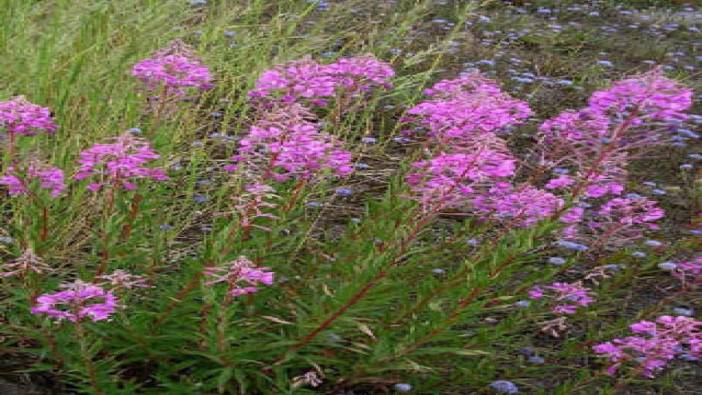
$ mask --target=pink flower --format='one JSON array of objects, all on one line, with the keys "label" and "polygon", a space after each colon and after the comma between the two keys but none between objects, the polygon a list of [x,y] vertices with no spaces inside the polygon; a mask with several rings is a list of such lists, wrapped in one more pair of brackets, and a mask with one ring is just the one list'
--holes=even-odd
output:
[{"label": "pink flower", "polygon": [[258,291],[257,285],[262,285],[271,286],[274,281],[274,272],[268,271],[267,268],[256,267],[254,263],[247,258],[242,256],[230,263],[227,267],[209,268],[204,273],[212,279],[204,284],[211,285],[223,282],[227,283],[229,287],[229,295],[236,297],[254,293]]},{"label": "pink flower", "polygon": [[96,277],[97,279],[102,280],[103,284],[111,287],[112,291],[124,289],[141,288],[149,288],[146,277],[138,275],[134,275],[123,270],[115,270],[114,272],[108,275],[101,275]]},{"label": "pink flower", "polygon": [[544,292],[542,288],[538,286],[534,286],[528,293],[529,298],[534,299],[540,299],[544,296]]},{"label": "pink flower", "polygon": [[545,139],[548,144],[563,144],[567,142],[585,142],[600,139],[606,136],[611,126],[609,120],[601,114],[586,109],[578,111],[567,110],[555,117],[546,121],[540,126],[539,131]]},{"label": "pink flower", "polygon": [[664,217],[665,212],[656,206],[656,202],[647,199],[643,197],[637,197],[633,198],[614,198],[607,202],[599,209],[598,214],[602,216],[617,222],[628,225],[649,223],[654,222]]},{"label": "pink flower", "polygon": [[7,185],[11,196],[23,195],[28,193],[28,188],[36,179],[39,183],[39,188],[49,190],[52,197],[56,198],[64,191],[65,187],[64,174],[61,169],[37,162],[31,162],[25,171],[19,170],[12,166],[8,168],[8,172],[4,176],[0,177],[0,185]]},{"label": "pink flower", "polygon": [[597,198],[602,197],[608,194],[615,195],[620,195],[624,189],[623,185],[616,182],[609,182],[605,183],[601,183],[589,185],[586,190],[586,196],[593,198]]},{"label": "pink flower", "polygon": [[334,98],[339,92],[348,95],[355,95],[361,92],[366,92],[376,87],[390,88],[389,80],[395,75],[389,64],[379,61],[370,55],[347,58],[343,58],[333,63],[326,65],[322,65],[308,58],[287,63],[264,72],[256,82],[255,88],[248,95],[253,98],[277,98],[278,102],[287,103],[302,101],[314,105],[323,106],[327,104],[327,98]]},{"label": "pink flower", "polygon": [[351,153],[341,148],[341,144],[331,136],[318,130],[319,125],[307,119],[311,116],[301,105],[293,104],[278,109],[268,114],[267,118],[260,120],[251,127],[248,134],[239,143],[239,152],[231,159],[240,164],[245,164],[248,171],[264,171],[264,178],[271,178],[279,182],[295,179],[311,179],[328,171],[340,177],[348,176],[353,170]]},{"label": "pink flower", "polygon": [[159,158],[159,155],[154,152],[147,141],[134,137],[129,132],[115,138],[115,143],[105,144],[97,144],[90,148],[81,152],[79,161],[80,167],[74,178],[80,180],[95,177],[99,178],[96,182],[89,184],[88,189],[92,191],[97,191],[103,186],[108,184],[116,187],[120,186],[128,191],[136,188],[135,179],[152,179],[158,181],[169,179],[161,168],[146,168],[146,164]]},{"label": "pink flower", "polygon": [[567,224],[575,224],[581,222],[584,214],[584,208],[578,207],[573,207],[562,213],[564,214],[560,217],[560,221]]},{"label": "pink flower", "polygon": [[43,274],[53,272],[52,268],[46,264],[42,258],[36,255],[32,249],[28,248],[20,257],[2,266],[3,271],[0,271],[0,277],[4,277],[25,276],[30,273]]},{"label": "pink flower", "polygon": [[605,201],[600,207],[592,206],[587,211],[583,208],[578,207],[570,209],[561,216],[560,221],[570,225],[563,231],[567,239],[578,239],[591,245],[596,248],[603,248],[608,249],[617,248],[640,239],[644,236],[646,230],[657,228],[656,222],[664,216],[664,211],[657,206],[655,201],[648,200],[647,198],[631,194],[621,198],[616,198]]},{"label": "pink flower", "polygon": [[630,362],[638,365],[643,375],[650,378],[665,367],[668,362],[687,348],[689,353],[695,357],[702,357],[702,348],[698,347],[702,339],[702,322],[688,317],[682,317],[660,316],[655,322],[643,321],[631,325],[629,330],[643,336],[631,336],[596,345],[593,349],[596,353],[606,355],[611,363],[607,371],[611,374],[615,374],[618,368],[625,362]]},{"label": "pink flower", "polygon": [[191,48],[178,39],[166,48],[155,53],[152,57],[139,62],[133,67],[132,75],[142,81],[149,90],[156,90],[162,87],[169,88],[171,93],[182,94],[189,88],[204,90],[212,87],[212,77],[208,69],[198,58],[193,55]]},{"label": "pink flower", "polygon": [[549,180],[549,182],[545,185],[545,189],[553,190],[556,189],[560,189],[571,185],[575,182],[572,177],[566,175],[562,175],[554,179]]},{"label": "pink flower", "polygon": [[567,283],[555,282],[552,284],[544,287],[536,286],[527,293],[531,299],[539,299],[546,298],[552,306],[551,310],[554,314],[563,315],[570,315],[575,314],[578,308],[586,306],[594,302],[590,289],[583,286],[581,282]]},{"label": "pink flower", "polygon": [[616,82],[610,88],[593,93],[588,103],[590,108],[597,112],[615,117],[625,112],[635,113],[634,123],[638,124],[644,121],[678,121],[688,118],[684,112],[692,106],[692,90],[681,86],[676,82],[665,77],[661,69],[657,68],[647,73]]},{"label": "pink flower", "polygon": [[[561,166],[576,170],[575,185],[571,191],[577,195],[583,194],[588,197],[598,198],[610,195],[619,195],[623,192],[627,174],[626,165],[633,158],[640,157],[647,150],[672,142],[671,125],[676,125],[687,117],[684,112],[692,106],[692,91],[665,77],[659,68],[647,73],[616,82],[609,88],[593,93],[586,108],[576,111],[568,110],[543,123],[539,129],[539,155],[541,167]],[[559,187],[557,183],[548,185],[548,189]]]},{"label": "pink flower", "polygon": [[77,282],[70,285],[67,290],[62,291],[52,294],[45,294],[38,297],[35,306],[30,310],[34,314],[46,314],[51,317],[61,320],[66,318],[70,321],[75,322],[87,317],[95,322],[107,319],[115,310],[117,306],[117,298],[110,292],[105,290],[98,286],[81,282]]},{"label": "pink flower", "polygon": [[586,306],[594,302],[594,299],[590,296],[591,290],[583,286],[581,282],[569,283],[556,282],[544,288],[555,292],[554,298],[558,301],[566,301],[574,303],[577,306]]},{"label": "pink flower", "polygon": [[19,134],[32,136],[40,132],[48,133],[52,133],[56,131],[57,127],[51,116],[50,109],[36,105],[26,100],[24,96],[17,96],[8,101],[0,102],[0,128],[5,128],[9,134]]},{"label": "pink flower", "polygon": [[633,333],[654,335],[656,330],[656,323],[648,321],[640,321],[640,322],[630,325],[630,329]]},{"label": "pink flower", "polygon": [[543,191],[528,185],[524,185],[515,188],[508,184],[498,184],[486,193],[475,197],[473,201],[473,208],[488,218],[497,220],[521,227],[528,227],[555,214],[564,204],[563,200],[548,192]]},{"label": "pink flower", "polygon": [[601,354],[605,353],[609,354],[613,356],[613,358],[620,359],[624,355],[620,348],[616,346],[610,342],[605,342],[607,343],[602,343],[597,345],[592,348],[597,353],[601,353]]},{"label": "pink flower", "polygon": [[464,75],[458,79],[441,81],[425,92],[432,98],[408,110],[409,117],[404,121],[416,121],[428,129],[431,136],[446,143],[450,140],[453,145],[456,141],[460,144],[477,135],[496,132],[506,127],[518,124],[530,116],[532,112],[525,102],[515,99],[502,92],[494,81],[486,78],[478,72]]},{"label": "pink flower", "polygon": [[419,171],[409,174],[406,179],[412,190],[416,199],[420,201],[425,209],[432,207],[449,207],[469,203],[476,192],[476,188],[486,184],[489,185],[495,180],[512,176],[515,168],[515,160],[509,154],[489,149],[485,149],[472,153],[437,154],[433,159],[412,163],[412,167]]},{"label": "pink flower", "polygon": [[684,261],[677,263],[676,268],[672,274],[685,284],[695,286],[702,286],[702,255],[698,255],[698,256],[689,261]]}]

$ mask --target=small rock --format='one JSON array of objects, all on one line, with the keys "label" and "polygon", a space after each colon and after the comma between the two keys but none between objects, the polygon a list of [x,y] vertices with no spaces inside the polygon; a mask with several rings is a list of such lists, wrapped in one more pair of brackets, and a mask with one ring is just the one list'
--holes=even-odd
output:
[{"label": "small rock", "polygon": [[677,269],[677,265],[676,263],[667,261],[668,262],[663,262],[659,264],[658,265],[659,268],[663,270],[670,271]]},{"label": "small rock", "polygon": [[548,263],[556,266],[560,266],[566,263],[566,259],[565,259],[561,257],[551,257],[548,259]]},{"label": "small rock", "polygon": [[691,308],[680,306],[682,307],[676,307],[672,309],[673,313],[679,315],[688,317],[692,317],[694,314],[694,310]]},{"label": "small rock", "polygon": [[519,391],[517,386],[513,383],[509,381],[505,380],[498,380],[490,383],[490,388],[498,393],[505,394],[517,394]]},{"label": "small rock", "polygon": [[537,355],[532,355],[534,356],[530,356],[527,361],[532,364],[539,365],[544,364],[545,362],[545,360],[541,357]]}]

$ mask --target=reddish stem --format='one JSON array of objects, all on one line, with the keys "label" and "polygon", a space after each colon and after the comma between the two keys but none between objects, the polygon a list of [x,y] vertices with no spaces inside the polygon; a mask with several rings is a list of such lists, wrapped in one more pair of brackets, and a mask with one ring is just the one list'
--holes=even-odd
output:
[{"label": "reddish stem", "polygon": [[42,222],[40,234],[40,240],[41,242],[45,242],[48,238],[48,210],[46,207],[42,207]]},{"label": "reddish stem", "polygon": [[140,202],[144,199],[138,194],[136,194],[133,199],[131,205],[129,214],[128,221],[123,227],[121,236],[122,240],[127,240],[131,233],[133,224],[138,214],[140,206]]}]

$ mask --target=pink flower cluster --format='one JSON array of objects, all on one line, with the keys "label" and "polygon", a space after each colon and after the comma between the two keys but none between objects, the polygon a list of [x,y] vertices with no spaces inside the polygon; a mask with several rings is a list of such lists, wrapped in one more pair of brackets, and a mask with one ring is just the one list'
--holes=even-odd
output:
[{"label": "pink flower cluster", "polygon": [[[647,73],[616,82],[611,87],[593,93],[586,107],[578,111],[568,110],[542,124],[539,130],[540,142],[539,164],[543,170],[561,170],[556,176],[546,182],[546,189],[564,191],[577,200],[583,198],[599,198],[622,195],[627,177],[626,164],[644,151],[671,141],[668,125],[678,123],[687,117],[684,112],[692,106],[692,91],[665,77],[659,68]],[[582,230],[578,224],[581,220],[585,226],[584,234],[590,233],[595,239],[603,235],[605,239],[598,242],[598,247],[619,246],[640,238],[644,229],[656,228],[653,222],[663,217],[663,210],[655,206],[655,202],[642,198],[616,197],[606,202],[599,208],[579,212],[578,218],[572,216],[564,221],[570,225],[566,229],[566,237],[573,238]],[[588,216],[595,216],[592,220],[584,221]]]},{"label": "pink flower cluster", "polygon": [[271,201],[280,197],[275,194],[275,189],[269,185],[258,183],[245,185],[245,192],[236,198],[236,202],[235,209],[239,216],[238,220],[241,228],[245,229],[253,227],[266,231],[270,231],[270,229],[254,223],[258,219],[264,218],[273,219],[278,218],[267,211],[278,206]]},{"label": "pink flower cluster", "polygon": [[[251,169],[264,171],[263,179],[271,178],[279,182],[295,179],[311,179],[326,171],[332,172],[341,177],[351,174],[353,170],[351,153],[341,148],[341,144],[330,135],[319,131],[319,124],[310,120],[312,115],[299,105],[294,103],[276,109],[251,127],[248,134],[239,143],[238,153],[231,159],[237,163],[244,163]],[[230,166],[228,170],[234,170],[239,166]]]},{"label": "pink flower cluster", "polygon": [[[647,73],[616,82],[607,89],[594,92],[585,108],[578,111],[568,110],[542,124],[540,128],[541,165],[547,168],[560,167],[572,168],[579,178],[577,193],[586,191],[589,197],[598,197],[607,193],[620,194],[626,173],[623,169],[632,156],[639,152],[671,141],[666,124],[677,123],[688,117],[683,113],[692,106],[692,91],[665,77],[659,68]],[[588,187],[604,183],[611,187]]]},{"label": "pink flower cluster", "polygon": [[568,225],[563,232],[566,239],[590,243],[597,248],[617,248],[643,238],[645,230],[654,230],[658,229],[657,221],[664,217],[665,211],[658,207],[656,202],[645,197],[633,194],[622,197],[617,197],[604,201],[600,206],[590,206],[586,209],[582,207],[573,207],[561,216],[560,220]]},{"label": "pink flower cluster", "polygon": [[534,225],[539,221],[550,217],[556,213],[564,204],[563,200],[550,193],[526,184],[516,187],[508,183],[497,183],[487,193],[477,196],[473,200],[474,210],[488,218],[508,223],[513,226],[526,227]]},{"label": "pink flower cluster", "polygon": [[119,270],[119,269],[110,274],[97,276],[96,279],[101,280],[102,285],[108,285],[112,292],[113,291],[137,288],[146,288],[150,287],[146,277],[139,275],[135,275],[123,270]]},{"label": "pink flower cluster", "polygon": [[117,298],[110,292],[96,285],[85,283],[77,280],[76,282],[66,287],[68,289],[52,294],[45,294],[38,297],[35,306],[30,310],[34,314],[45,314],[51,317],[59,320],[66,319],[73,322],[76,322],[85,318],[89,318],[94,322],[108,319],[114,312],[117,306]]},{"label": "pink flower cluster", "polygon": [[39,188],[49,190],[52,197],[57,197],[65,190],[64,174],[61,169],[45,164],[37,162],[31,162],[27,168],[23,171],[13,167],[9,167],[6,175],[0,177],[0,185],[6,185],[9,190],[9,194],[13,196],[28,194],[30,185],[36,180],[39,182]]},{"label": "pink flower cluster", "polygon": [[46,264],[42,258],[35,254],[33,250],[30,248],[25,250],[21,256],[14,260],[9,262],[2,266],[2,271],[0,271],[0,277],[11,277],[18,276],[23,277],[30,273],[42,274],[52,272],[52,268]]},{"label": "pink flower cluster", "polygon": [[636,125],[652,121],[662,121],[667,122],[684,120],[688,117],[684,112],[692,106],[692,90],[683,87],[676,82],[665,77],[661,68],[656,68],[648,73],[616,82],[608,89],[594,92],[588,103],[589,108],[596,113],[605,115],[624,122],[630,116],[630,122]]},{"label": "pink flower cluster", "polygon": [[597,214],[610,220],[607,222],[614,222],[625,225],[631,225],[648,224],[664,217],[664,210],[656,206],[656,202],[643,197],[634,196],[634,197],[615,198],[602,205]]},{"label": "pink flower cluster", "polygon": [[532,113],[527,104],[502,92],[496,82],[477,72],[463,75],[457,79],[441,81],[425,91],[430,99],[410,109],[405,121],[416,122],[428,129],[430,139],[442,148],[432,159],[412,163],[412,167],[419,171],[407,175],[406,181],[425,211],[435,211],[450,207],[469,207],[481,217],[526,227],[552,215],[563,206],[563,201],[552,194],[527,185],[515,186],[505,180],[514,175],[518,159],[511,155],[506,143],[497,133],[503,128],[521,123]]},{"label": "pink flower cluster", "polygon": [[326,106],[328,98],[333,98],[339,94],[350,95],[355,95],[361,92],[366,92],[376,87],[391,87],[389,81],[395,73],[389,64],[378,60],[370,55],[347,58],[343,58],[333,63],[325,65],[320,64],[310,58],[294,61],[274,68],[263,73],[256,82],[254,89],[249,92],[249,97],[256,99],[273,99],[285,103],[300,102],[320,106]]},{"label": "pink flower cluster", "polygon": [[18,134],[32,136],[40,132],[51,133],[56,132],[57,126],[53,120],[49,109],[32,103],[26,100],[24,96],[17,96],[8,101],[0,102],[0,128],[4,128],[9,134]]},{"label": "pink flower cluster", "polygon": [[579,307],[584,307],[594,302],[590,289],[586,287],[580,282],[569,283],[555,282],[553,284],[543,287],[537,286],[533,288],[528,292],[529,298],[536,300],[541,299],[545,297],[549,299],[553,305],[552,312],[559,315],[571,315],[575,313]]},{"label": "pink flower cluster", "polygon": [[219,267],[206,269],[204,273],[212,278],[204,284],[211,285],[219,283],[227,283],[229,287],[228,294],[234,297],[241,296],[258,292],[258,285],[262,285],[271,286],[274,281],[274,272],[269,271],[265,268],[258,267],[251,261],[247,258],[242,256],[233,261],[225,268]]},{"label": "pink flower cluster", "polygon": [[651,378],[677,356],[685,354],[693,358],[702,358],[702,322],[689,317],[679,316],[660,316],[655,322],[643,321],[631,325],[630,330],[637,335],[599,344],[593,347],[595,353],[605,355],[612,364],[607,369],[608,373],[613,375],[624,363],[632,363],[636,365],[644,376]]},{"label": "pink flower cluster", "polygon": [[146,168],[146,164],[159,158],[159,155],[154,152],[147,141],[136,137],[129,133],[125,133],[115,139],[115,143],[103,144],[97,144],[90,148],[81,152],[79,160],[80,167],[74,178],[80,180],[92,177],[99,178],[87,187],[92,191],[97,191],[104,185],[132,190],[136,188],[135,180],[147,178],[162,182],[168,178],[163,170],[159,168]]},{"label": "pink flower cluster", "polygon": [[208,68],[193,54],[191,48],[178,39],[167,47],[157,52],[150,58],[141,61],[133,66],[132,75],[142,81],[149,90],[167,89],[169,94],[184,94],[189,87],[201,90],[212,88],[212,76]]},{"label": "pink flower cluster", "polygon": [[477,72],[463,75],[455,80],[443,80],[424,92],[432,99],[423,102],[408,110],[408,117],[403,120],[417,122],[428,129],[430,136],[445,143],[458,141],[459,145],[463,141],[485,133],[494,133],[509,126],[516,125],[528,118],[532,113],[527,103],[513,98],[501,91],[496,82],[485,77]]},{"label": "pink flower cluster", "polygon": [[412,167],[419,172],[408,174],[406,181],[421,202],[429,209],[429,205],[439,204],[443,207],[465,204],[466,200],[474,196],[476,192],[476,187],[495,179],[510,177],[514,174],[515,160],[509,154],[489,149],[469,153],[455,153],[451,154],[441,153],[430,159],[413,163]]}]

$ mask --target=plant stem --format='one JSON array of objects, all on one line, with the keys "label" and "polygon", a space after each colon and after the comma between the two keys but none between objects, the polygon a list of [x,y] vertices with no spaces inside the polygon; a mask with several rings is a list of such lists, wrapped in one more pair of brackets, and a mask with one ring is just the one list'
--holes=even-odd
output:
[{"label": "plant stem", "polygon": [[[425,344],[452,324],[460,317],[460,313],[467,307],[471,305],[474,300],[480,295],[485,286],[473,288],[469,294],[466,297],[459,301],[458,305],[454,308],[445,320],[436,328],[408,347],[402,350],[392,357],[392,359],[409,354]],[[517,255],[511,255],[504,260],[499,266],[489,273],[488,278],[494,279],[508,266],[517,258]]]},{"label": "plant stem", "polygon": [[48,236],[48,210],[46,207],[42,207],[42,221],[40,235],[40,240],[41,242],[45,242],[47,240]]},{"label": "plant stem", "polygon": [[87,371],[91,386],[93,387],[95,394],[100,395],[105,394],[100,388],[98,384],[94,364],[90,355],[89,356],[88,347],[89,347],[86,341],[84,328],[79,318],[76,322],[75,325],[77,333],[82,357]]},{"label": "plant stem", "polygon": [[225,339],[225,334],[227,323],[227,310],[231,304],[233,300],[233,298],[230,292],[232,288],[230,285],[230,288],[225,296],[223,301],[219,308],[216,327],[217,329],[217,348],[220,353],[224,353],[227,347]]},{"label": "plant stem", "polygon": [[154,323],[154,327],[155,327],[164,322],[168,317],[173,310],[199,283],[202,276],[202,271],[198,271],[191,279],[178,293],[174,299],[164,310],[162,314],[158,317]]},{"label": "plant stem", "polygon": [[[103,245],[101,255],[101,262],[95,274],[97,276],[104,274],[107,268],[110,255],[109,250],[110,241],[108,228],[109,220],[112,215],[115,201],[115,186],[111,186],[107,193],[107,203],[103,211],[102,241]],[[118,185],[119,181],[115,181],[115,185]]]},{"label": "plant stem", "polygon": [[[425,215],[416,221],[415,225],[408,235],[401,242],[399,246],[399,251],[385,269],[382,269],[361,288],[342,306],[331,314],[324,320],[312,331],[295,344],[288,349],[288,352],[293,352],[302,349],[318,336],[323,331],[327,328],[350,308],[355,305],[389,273],[388,269],[398,266],[409,247],[417,237],[420,231],[430,222],[434,215]],[[281,357],[274,364],[282,362],[283,358]]]},{"label": "plant stem", "polygon": [[135,194],[132,201],[129,214],[128,221],[123,227],[121,235],[122,240],[125,241],[128,239],[131,233],[133,223],[138,215],[140,204],[143,198],[139,194]]},{"label": "plant stem", "polygon": [[11,165],[14,159],[15,150],[16,138],[15,133],[11,132],[8,131],[7,136],[8,134],[8,147],[7,145],[8,161],[9,165]]}]

